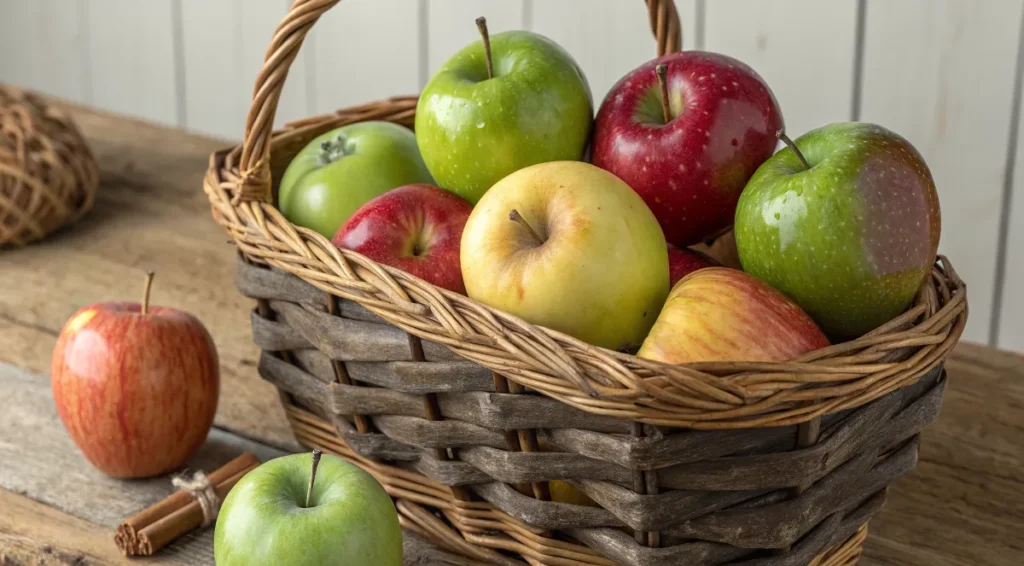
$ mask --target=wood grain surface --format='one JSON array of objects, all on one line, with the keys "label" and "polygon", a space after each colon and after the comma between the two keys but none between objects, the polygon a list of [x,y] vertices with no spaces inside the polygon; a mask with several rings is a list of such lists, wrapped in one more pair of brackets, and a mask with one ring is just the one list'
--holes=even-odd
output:
[{"label": "wood grain surface", "polygon": [[[131,507],[159,497],[162,492],[139,496],[128,492],[151,489],[141,482],[119,491],[94,474],[70,444],[56,420],[46,425],[46,411],[54,418],[46,375],[55,338],[65,320],[81,306],[98,300],[138,299],[144,269],[157,270],[153,302],[186,309],[200,317],[212,332],[221,355],[222,391],[216,424],[223,429],[210,437],[212,443],[239,435],[286,450],[297,449],[272,386],[256,375],[258,352],[249,333],[252,302],[233,289],[234,249],[211,220],[200,182],[210,152],[222,145],[214,140],[82,108],[71,109],[100,160],[102,181],[96,208],[84,221],[29,249],[0,251],[0,361],[31,370],[31,375],[9,369],[0,378],[6,414],[0,413],[0,488],[0,551],[0,564],[121,564],[108,534],[109,526]],[[947,366],[950,378],[940,420],[924,433],[918,469],[891,489],[886,509],[873,521],[863,564],[894,566],[1019,566],[1024,548],[1024,370],[1024,358],[977,345],[961,343]],[[79,502],[55,494],[73,491],[84,485]],[[417,564],[460,564],[448,561]]]}]

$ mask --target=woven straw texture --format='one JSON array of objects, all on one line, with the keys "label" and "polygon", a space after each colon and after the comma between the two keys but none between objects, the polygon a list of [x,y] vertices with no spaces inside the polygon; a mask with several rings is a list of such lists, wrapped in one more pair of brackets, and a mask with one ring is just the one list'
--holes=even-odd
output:
[{"label": "woven straw texture", "polygon": [[67,114],[31,94],[16,88],[0,85],[0,247],[23,245],[41,239],[51,232],[78,219],[92,207],[98,184],[98,169],[94,158],[78,129]]},{"label": "woven straw texture", "polygon": [[[278,28],[257,81],[243,145],[213,154],[204,184],[215,217],[242,252],[236,284],[259,305],[252,318],[254,339],[263,351],[259,373],[277,386],[299,441],[338,453],[373,473],[395,499],[404,525],[463,555],[502,564],[585,565],[739,564],[836,566],[856,563],[869,517],[881,506],[886,486],[915,466],[919,431],[936,417],[944,384],[942,362],[959,338],[967,319],[966,287],[947,260],[940,257],[909,311],[859,339],[823,349],[786,363],[710,363],[670,366],[599,348],[531,324],[334,246],[319,234],[290,224],[274,207],[275,183],[294,154],[318,134],[357,121],[386,120],[412,127],[416,97],[394,98],[300,121],[271,133],[274,112],[288,69],[309,29],[337,0],[297,0]],[[647,0],[659,55],[680,48],[679,21],[671,0]],[[553,501],[550,481],[564,481],[593,500],[587,506]]]}]

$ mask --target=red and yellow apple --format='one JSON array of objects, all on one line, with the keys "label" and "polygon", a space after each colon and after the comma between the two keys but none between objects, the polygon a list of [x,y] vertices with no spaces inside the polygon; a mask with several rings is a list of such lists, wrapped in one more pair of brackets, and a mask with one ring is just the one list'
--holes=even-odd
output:
[{"label": "red and yellow apple", "polygon": [[472,210],[469,203],[452,193],[427,184],[414,184],[396,188],[373,199],[358,209],[342,226],[332,240],[335,246],[355,251],[376,261],[405,271],[437,286],[465,294],[460,264],[460,243],[464,226]]},{"label": "red and yellow apple", "polygon": [[103,473],[118,478],[142,478],[163,474],[182,466],[201,446],[213,422],[219,394],[219,365],[215,345],[201,322],[191,315],[175,309],[147,306],[151,274],[149,274],[142,303],[106,302],[86,306],[72,316],[61,331],[52,357],[51,384],[58,413],[69,434],[88,460]]},{"label": "red and yellow apple", "polygon": [[757,278],[740,271],[723,267],[712,267],[697,271],[686,277],[673,288],[654,326],[638,352],[639,357],[675,364],[709,361],[787,361],[803,354],[829,345],[829,341],[809,316],[792,301]]},{"label": "red and yellow apple", "polygon": [[461,242],[461,267],[469,297],[530,322],[565,333],[595,345],[612,348],[639,344],[649,331],[669,291],[667,247],[657,220],[639,196],[616,176],[583,162],[551,162],[524,168],[502,179],[483,195],[468,219]]}]

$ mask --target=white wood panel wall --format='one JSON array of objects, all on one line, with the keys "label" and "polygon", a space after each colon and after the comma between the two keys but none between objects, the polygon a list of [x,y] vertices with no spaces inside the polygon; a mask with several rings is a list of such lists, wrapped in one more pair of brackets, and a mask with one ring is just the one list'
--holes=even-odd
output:
[{"label": "white wood panel wall", "polygon": [[[971,316],[966,337],[1024,352],[1024,257],[1024,144],[1017,140],[1024,127],[1024,113],[1020,109],[1023,0],[676,0],[684,29],[684,47],[720,51],[749,63],[769,82],[779,101],[792,136],[830,122],[857,119],[881,123],[909,138],[928,160],[939,187],[944,222],[941,251],[949,255],[970,286]],[[285,0],[0,0],[0,79],[72,100],[228,139],[240,139],[256,76],[274,29],[290,3]],[[392,95],[416,93],[448,56],[478,36],[473,19],[485,15],[493,32],[525,28],[550,36],[573,54],[588,76],[597,105],[620,76],[656,55],[642,0],[344,0],[317,24],[290,70],[276,123]]]}]

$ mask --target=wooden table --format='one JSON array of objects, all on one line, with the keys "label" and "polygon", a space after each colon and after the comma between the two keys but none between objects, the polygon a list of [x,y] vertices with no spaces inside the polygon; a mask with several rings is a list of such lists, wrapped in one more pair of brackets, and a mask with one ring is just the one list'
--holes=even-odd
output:
[{"label": "wooden table", "polygon": [[[121,564],[111,539],[110,525],[168,490],[163,483],[112,483],[86,467],[61,431],[48,402],[48,370],[51,351],[61,325],[79,307],[98,300],[133,299],[140,293],[144,269],[157,271],[152,301],[188,310],[201,318],[214,336],[222,359],[222,393],[214,432],[202,457],[213,463],[246,445],[267,455],[299,449],[289,431],[273,388],[259,379],[255,370],[257,351],[250,341],[248,311],[253,306],[233,289],[234,248],[212,220],[201,184],[209,153],[226,143],[83,108],[74,108],[73,113],[99,158],[103,179],[95,210],[77,225],[29,248],[0,251],[0,363],[0,394],[6,417],[0,417],[0,487],[0,552],[0,564]],[[864,564],[902,566],[1018,566],[1024,562],[1024,371],[1023,357],[976,345],[962,343],[948,364],[951,379],[940,421],[925,433],[918,470],[891,489],[887,508],[873,521]],[[152,562],[172,564],[209,564],[201,541]],[[436,553],[420,564],[456,564],[462,561]]]}]

